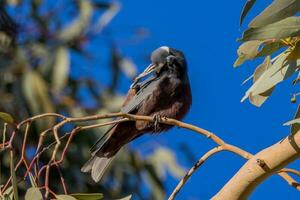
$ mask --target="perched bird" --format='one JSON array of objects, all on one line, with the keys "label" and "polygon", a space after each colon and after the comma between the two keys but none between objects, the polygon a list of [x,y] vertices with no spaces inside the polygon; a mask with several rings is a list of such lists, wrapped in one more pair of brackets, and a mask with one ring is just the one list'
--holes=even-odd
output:
[{"label": "perched bird", "polygon": [[94,181],[98,182],[101,178],[109,164],[120,149],[125,145],[131,141],[146,133],[158,133],[167,130],[173,126],[159,123],[160,117],[166,117],[181,120],[188,111],[192,102],[191,92],[187,70],[187,63],[183,53],[173,48],[163,46],[152,52],[151,59],[152,63],[137,77],[131,86],[120,112],[141,115],[153,116],[157,121],[154,123],[142,121],[132,121],[124,122],[114,125],[102,138],[101,137],[91,149],[92,153],[92,158],[82,167],[81,171],[86,172],[90,172]]}]

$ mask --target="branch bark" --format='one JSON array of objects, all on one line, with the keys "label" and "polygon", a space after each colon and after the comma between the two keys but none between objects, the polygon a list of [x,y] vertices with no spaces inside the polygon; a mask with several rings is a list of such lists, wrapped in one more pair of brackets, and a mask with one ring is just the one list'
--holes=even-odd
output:
[{"label": "branch bark", "polygon": [[255,155],[244,164],[240,169],[223,187],[212,199],[217,200],[240,200],[247,199],[257,186],[267,178],[277,172],[285,166],[300,157],[300,130],[295,135],[291,135],[287,137],[275,144],[261,151]]}]

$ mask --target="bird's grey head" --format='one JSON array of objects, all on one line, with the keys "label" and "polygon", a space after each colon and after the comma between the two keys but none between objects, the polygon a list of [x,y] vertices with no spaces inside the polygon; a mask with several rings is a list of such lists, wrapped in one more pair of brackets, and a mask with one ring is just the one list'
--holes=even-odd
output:
[{"label": "bird's grey head", "polygon": [[181,72],[185,72],[187,67],[187,66],[184,54],[180,51],[166,46],[163,46],[153,51],[151,55],[151,59],[152,65],[155,65],[156,70],[161,70],[166,69],[172,70],[173,68],[180,71]]},{"label": "bird's grey head", "polygon": [[151,55],[151,64],[138,76],[136,78],[133,84],[134,85],[140,79],[146,76],[151,73],[160,74],[164,72],[176,73],[180,76],[186,76],[187,69],[187,65],[186,60],[184,54],[180,51],[166,46],[162,46],[153,51]]}]

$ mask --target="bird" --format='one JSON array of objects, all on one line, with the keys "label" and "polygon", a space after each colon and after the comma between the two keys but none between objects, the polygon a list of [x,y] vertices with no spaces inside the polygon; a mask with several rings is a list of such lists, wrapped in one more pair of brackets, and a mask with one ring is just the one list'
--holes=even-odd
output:
[{"label": "bird", "polygon": [[158,121],[164,117],[181,120],[188,112],[192,103],[192,96],[188,74],[187,62],[183,53],[177,49],[165,46],[163,46],[154,50],[151,55],[151,64],[140,74],[136,77],[131,85],[120,111],[124,113],[139,115],[153,116],[154,122],[138,121],[128,121],[119,123],[112,126],[95,144],[91,149],[91,158],[85,163],[81,169],[82,172],[90,172],[92,179],[96,182],[100,181],[107,168],[121,148],[132,141],[146,133],[150,133],[154,134],[166,131],[173,126],[160,123]]}]

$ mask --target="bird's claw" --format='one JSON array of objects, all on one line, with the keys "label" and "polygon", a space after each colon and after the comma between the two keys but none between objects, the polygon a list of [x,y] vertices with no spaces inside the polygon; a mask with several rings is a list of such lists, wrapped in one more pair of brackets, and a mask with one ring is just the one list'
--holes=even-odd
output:
[{"label": "bird's claw", "polygon": [[156,114],[154,115],[153,116],[154,126],[154,130],[156,133],[159,129],[159,124],[162,120],[162,117],[160,115]]}]

